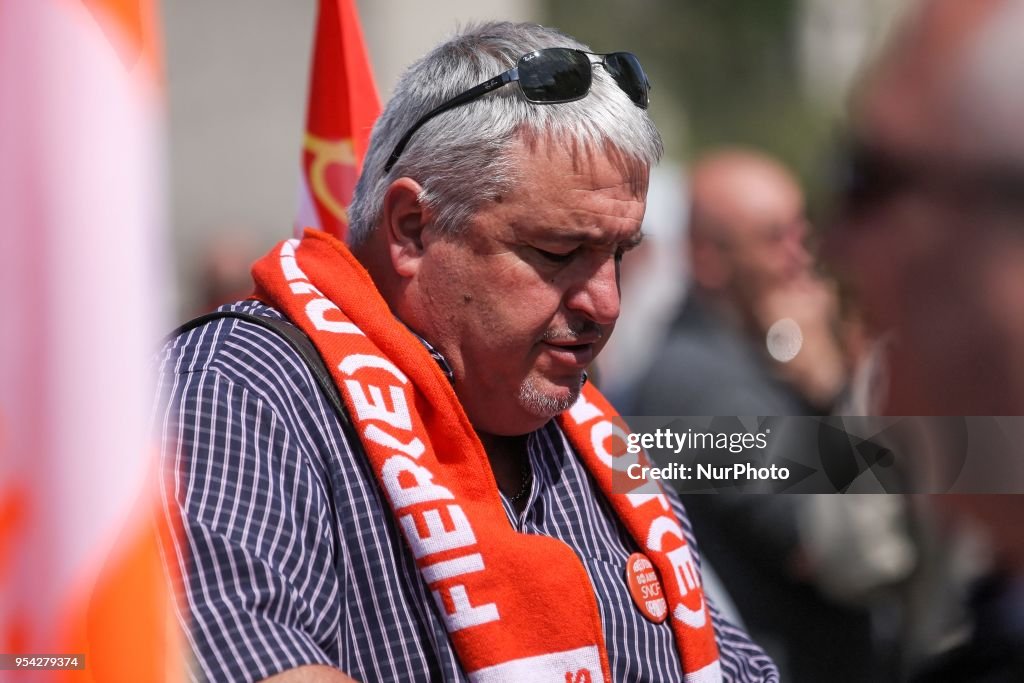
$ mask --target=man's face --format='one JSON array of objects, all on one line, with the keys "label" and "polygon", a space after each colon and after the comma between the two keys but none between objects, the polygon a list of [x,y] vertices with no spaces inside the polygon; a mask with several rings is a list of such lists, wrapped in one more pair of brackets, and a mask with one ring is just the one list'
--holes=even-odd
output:
[{"label": "man's face", "polygon": [[805,245],[807,234],[807,223],[803,216],[802,202],[798,191],[777,195],[761,215],[738,228],[733,240],[723,246],[734,268],[734,286],[740,299],[751,306],[765,293],[792,283],[809,273],[811,258]]},{"label": "man's face", "polygon": [[870,326],[876,333],[891,332],[889,367],[890,382],[887,412],[894,414],[1006,414],[1015,400],[1012,387],[1021,377],[1020,346],[1024,341],[1020,301],[1024,286],[1024,238],[1002,228],[984,203],[961,191],[966,185],[956,179],[979,161],[955,144],[965,136],[940,114],[945,104],[938,87],[906,65],[896,64],[874,79],[855,112],[856,131],[873,150],[905,166],[905,174],[874,173],[878,191],[864,194],[860,201],[848,206],[827,237],[826,252],[850,284]]},{"label": "man's face", "polygon": [[695,170],[693,192],[696,212],[708,226],[708,234],[698,242],[707,257],[713,249],[713,257],[707,263],[715,266],[710,279],[701,284],[717,289],[724,289],[744,313],[752,313],[760,299],[769,292],[792,284],[810,273],[811,258],[804,244],[807,234],[802,191],[784,170],[759,158],[723,156],[703,163]]},{"label": "man's face", "polygon": [[415,285],[418,331],[445,354],[454,371],[456,392],[476,430],[501,436],[528,433],[571,405],[578,396],[584,371],[607,342],[619,313],[619,259],[639,241],[648,177],[631,178],[599,154],[579,153],[575,159],[561,147],[540,142],[533,151],[517,141],[514,156],[518,161],[518,177],[502,196],[489,198],[459,236],[443,237],[429,227],[424,230],[424,254]]}]

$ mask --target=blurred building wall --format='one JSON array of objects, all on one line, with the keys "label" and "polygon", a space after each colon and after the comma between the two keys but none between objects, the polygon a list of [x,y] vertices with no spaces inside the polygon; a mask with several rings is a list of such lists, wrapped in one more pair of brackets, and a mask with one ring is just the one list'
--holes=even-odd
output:
[{"label": "blurred building wall", "polygon": [[890,29],[911,3],[907,0],[802,0],[798,31],[801,79],[805,94],[813,101],[827,110],[839,110],[844,106],[847,93],[866,62],[870,61],[882,44]]},{"label": "blurred building wall", "polygon": [[360,0],[358,4],[382,99],[389,96],[395,82],[403,69],[421,56],[442,39],[455,32],[456,28],[475,20],[502,19],[521,21],[540,21],[539,0],[445,0],[437,2],[417,2],[413,0]]}]

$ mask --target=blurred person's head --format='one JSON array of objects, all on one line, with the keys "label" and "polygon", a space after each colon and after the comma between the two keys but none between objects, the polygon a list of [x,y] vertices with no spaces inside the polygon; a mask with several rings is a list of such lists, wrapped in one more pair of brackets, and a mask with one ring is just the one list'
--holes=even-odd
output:
[{"label": "blurred person's head", "polygon": [[811,260],[804,244],[807,231],[803,194],[794,176],[779,162],[759,152],[737,148],[715,151],[698,160],[691,170],[691,209],[689,226],[692,275],[696,291],[734,308],[738,314],[749,317],[759,298],[772,289],[784,286],[808,274]]},{"label": "blurred person's head", "polygon": [[194,297],[196,301],[194,315],[206,314],[222,305],[242,300],[252,293],[251,265],[260,255],[260,246],[249,231],[233,228],[214,233],[203,246],[200,252],[197,272],[193,284],[195,288]]},{"label": "blurred person's head", "polygon": [[1024,0],[930,0],[922,4],[896,36],[856,93],[852,109],[852,134],[840,212],[829,241],[829,252],[841,271],[847,275],[875,332],[891,331],[889,414],[1024,414],[1024,76]]},{"label": "blurred person's head", "polygon": [[[454,388],[477,431],[498,435],[526,434],[573,404],[579,395],[585,369],[607,342],[619,312],[619,261],[639,241],[650,167],[661,155],[662,141],[646,112],[647,78],[627,57],[583,55],[590,48],[554,30],[530,24],[490,23],[472,27],[436,48],[406,71],[375,127],[350,211],[350,244],[395,314],[445,356],[453,371]],[[527,100],[524,87],[533,89],[533,97],[563,99],[559,90],[591,78],[593,84],[570,101],[539,103]],[[423,122],[428,112],[487,81],[495,85],[485,94],[457,104]],[[519,82],[496,79],[518,65]],[[555,54],[545,48],[572,48]]]}]

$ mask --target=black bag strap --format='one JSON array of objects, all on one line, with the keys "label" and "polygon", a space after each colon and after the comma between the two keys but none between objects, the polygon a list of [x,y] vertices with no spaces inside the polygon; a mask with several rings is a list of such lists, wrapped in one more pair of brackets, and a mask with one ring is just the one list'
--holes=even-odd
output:
[{"label": "black bag strap", "polygon": [[165,339],[169,341],[209,322],[227,318],[239,319],[275,332],[286,340],[304,361],[322,392],[336,412],[346,432],[350,432],[351,424],[342,402],[338,389],[331,377],[329,371],[310,338],[299,328],[286,320],[237,311],[225,310],[201,315],[181,325]]}]

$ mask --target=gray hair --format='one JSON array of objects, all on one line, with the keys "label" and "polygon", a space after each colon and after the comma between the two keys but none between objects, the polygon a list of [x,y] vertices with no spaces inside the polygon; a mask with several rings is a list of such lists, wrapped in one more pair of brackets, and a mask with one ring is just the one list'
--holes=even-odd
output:
[{"label": "gray hair", "polygon": [[526,23],[490,22],[469,27],[409,67],[401,77],[393,95],[375,125],[349,213],[349,242],[355,246],[365,240],[379,222],[385,191],[395,179],[408,175],[423,187],[419,200],[434,213],[437,230],[451,235],[459,232],[486,199],[501,193],[516,177],[509,142],[519,136],[545,137],[573,149],[600,148],[623,165],[646,168],[657,162],[663,152],[662,139],[646,111],[637,107],[602,68],[595,68],[591,91],[583,100],[555,105],[533,105],[526,101],[517,85],[505,85],[483,97],[439,115],[418,130],[390,172],[385,173],[384,166],[398,140],[424,114],[450,98],[514,66],[519,57],[534,50],[551,47],[567,47],[590,51],[585,45],[553,29]]}]

